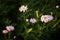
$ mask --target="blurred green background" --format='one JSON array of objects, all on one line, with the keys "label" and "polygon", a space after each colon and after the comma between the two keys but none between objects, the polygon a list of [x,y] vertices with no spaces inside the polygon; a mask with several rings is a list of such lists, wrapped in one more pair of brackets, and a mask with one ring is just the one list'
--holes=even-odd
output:
[{"label": "blurred green background", "polygon": [[[60,6],[60,0],[0,0],[0,40],[6,40],[4,38],[4,34],[2,34],[2,30],[5,29],[6,26],[8,25],[12,25],[16,28],[15,29],[12,33],[11,31],[11,39],[14,40],[13,37],[15,34],[16,38],[15,40],[60,40],[59,36],[60,38],[60,7],[58,8],[55,7],[58,5]],[[43,23],[40,21],[36,23],[34,24],[30,23],[26,23],[23,18],[23,13],[21,12],[19,12],[19,7],[22,5],[27,5],[28,7],[28,9],[25,16],[27,16],[25,17],[29,19],[32,18],[36,18],[36,16],[35,11],[38,10],[40,16],[38,17],[41,17],[41,14],[49,15],[53,14],[51,15],[55,18],[53,20],[45,24],[45,27],[42,27],[44,23]],[[39,23],[39,26],[40,30],[38,30],[37,25],[37,23]],[[28,34],[27,32],[31,29],[32,29]],[[24,26],[25,24],[26,26],[26,30]],[[9,35],[5,36],[8,37],[8,36]],[[28,25],[26,25],[26,24],[27,24]]]}]

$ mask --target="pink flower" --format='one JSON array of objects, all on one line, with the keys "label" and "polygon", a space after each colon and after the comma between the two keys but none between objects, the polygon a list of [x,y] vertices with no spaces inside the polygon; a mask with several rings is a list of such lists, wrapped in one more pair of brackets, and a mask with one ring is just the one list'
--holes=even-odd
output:
[{"label": "pink flower", "polygon": [[31,18],[30,21],[32,23],[36,23],[36,19],[35,18]]},{"label": "pink flower", "polygon": [[2,32],[3,34],[7,34],[8,32],[8,30],[3,30]]},{"label": "pink flower", "polygon": [[5,28],[9,31],[13,31],[14,29],[14,27],[12,26],[8,26]]},{"label": "pink flower", "polygon": [[53,16],[49,15],[42,15],[41,17],[41,21],[46,23],[52,20],[53,18]]},{"label": "pink flower", "polygon": [[19,8],[20,13],[21,12],[23,12],[27,11],[28,7],[23,5]]}]

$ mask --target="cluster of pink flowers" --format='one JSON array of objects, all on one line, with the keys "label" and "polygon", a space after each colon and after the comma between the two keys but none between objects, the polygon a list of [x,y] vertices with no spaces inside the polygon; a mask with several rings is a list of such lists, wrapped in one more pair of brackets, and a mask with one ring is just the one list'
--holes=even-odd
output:
[{"label": "cluster of pink flowers", "polygon": [[26,18],[26,22],[36,23],[37,20],[34,18],[29,19],[31,20],[27,19]]},{"label": "cluster of pink flowers", "polygon": [[[53,16],[49,15],[42,15],[41,18],[41,22],[47,23],[48,22],[52,20],[53,20]],[[36,23],[38,21],[34,18],[29,19],[31,20],[27,19],[26,18],[26,22]]]},{"label": "cluster of pink flowers", "polygon": [[[52,20],[53,18],[53,16],[49,15],[42,15],[41,17],[41,21],[46,23]],[[19,11],[22,12],[23,12],[27,11],[28,7],[23,5],[20,7],[19,6]],[[32,23],[36,23],[38,21],[34,18],[29,19],[31,20],[27,19],[26,20],[27,23],[28,21]],[[58,4],[56,7],[57,8],[59,8]]]},{"label": "cluster of pink flowers", "polygon": [[7,34],[9,32],[14,30],[14,27],[12,26],[6,26],[6,30],[3,30],[2,33]]},{"label": "cluster of pink flowers", "polygon": [[[54,18],[52,17],[54,16],[48,15],[42,15],[41,17],[41,21],[46,23]],[[26,12],[28,8],[26,4],[26,7],[25,5],[21,5],[23,6],[19,7],[19,11],[22,12]],[[35,23],[36,21],[36,19],[32,18],[34,19],[31,18],[30,22]],[[58,5],[56,5],[56,8],[59,8],[60,6]],[[29,20],[30,19],[26,19],[27,23]]]},{"label": "cluster of pink flowers", "polygon": [[[45,22],[46,23],[52,20],[53,20],[53,16],[49,15],[42,15],[41,18],[41,22]],[[26,12],[28,8],[26,4],[26,7],[25,5],[21,5],[23,6],[19,7],[19,11],[22,12]],[[27,19],[26,18],[26,22],[30,21],[31,23],[35,23],[36,21],[36,19],[34,18],[29,19],[31,20]],[[59,8],[59,5],[56,5],[56,8]]]}]

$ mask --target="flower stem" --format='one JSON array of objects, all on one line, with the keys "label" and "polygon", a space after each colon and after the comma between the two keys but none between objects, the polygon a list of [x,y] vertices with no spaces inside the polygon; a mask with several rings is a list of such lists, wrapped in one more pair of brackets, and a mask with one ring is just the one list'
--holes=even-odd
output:
[{"label": "flower stem", "polygon": [[8,40],[10,40],[10,35],[11,33],[9,31],[8,36]]},{"label": "flower stem", "polygon": [[45,23],[44,22],[43,27],[45,27]]},{"label": "flower stem", "polygon": [[27,29],[25,20],[26,18],[25,14],[27,13],[25,13],[23,14],[24,18],[24,22],[25,34],[25,40],[27,37]]},{"label": "flower stem", "polygon": [[38,31],[40,27],[38,26],[40,26],[39,23],[39,17],[38,10],[36,10],[36,15],[37,23]]}]

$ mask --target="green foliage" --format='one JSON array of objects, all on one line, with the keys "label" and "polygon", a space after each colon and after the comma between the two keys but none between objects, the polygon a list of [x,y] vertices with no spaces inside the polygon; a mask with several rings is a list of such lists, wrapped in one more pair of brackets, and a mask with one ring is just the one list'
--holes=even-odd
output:
[{"label": "green foliage", "polygon": [[[2,34],[2,30],[6,28],[5,27],[9,25],[13,25],[15,29],[15,30],[11,32],[11,40],[13,40],[13,36],[15,35],[16,36],[16,40],[23,40],[21,39],[18,38],[21,36],[25,39],[24,40],[53,40],[55,39],[51,37],[54,32],[54,35],[52,36],[56,37],[54,36],[56,31],[57,33],[59,28],[60,28],[60,23],[59,25],[60,21],[60,8],[55,8],[57,7],[55,6],[60,4],[60,0],[0,0],[0,40],[6,40],[4,39],[6,36],[8,39],[8,35],[5,35],[5,37],[4,36],[4,34]],[[55,18],[53,20],[47,23],[46,24],[41,22],[40,17],[41,19],[41,15],[51,15]],[[24,13],[19,11],[19,7],[22,5],[27,5],[28,6],[28,10]],[[35,24],[27,22],[24,20],[28,18],[28,19],[32,18],[36,18],[37,20],[37,23],[33,23]],[[36,13],[37,10],[38,12],[38,17],[37,19]]]}]

